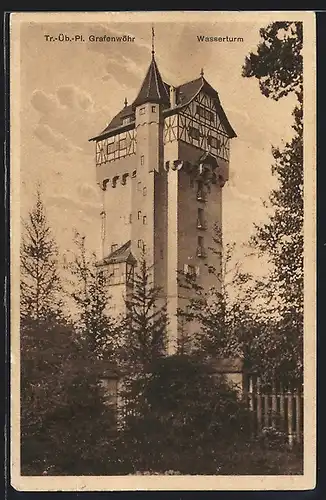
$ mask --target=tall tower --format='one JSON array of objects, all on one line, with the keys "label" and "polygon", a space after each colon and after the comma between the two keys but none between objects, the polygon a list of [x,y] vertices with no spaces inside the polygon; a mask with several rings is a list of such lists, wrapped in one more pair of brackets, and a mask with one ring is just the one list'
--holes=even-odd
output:
[{"label": "tall tower", "polygon": [[147,263],[153,266],[154,284],[161,289],[162,301],[166,302],[169,316],[169,352],[174,352],[177,338],[183,334],[183,326],[177,316],[178,308],[186,307],[188,299],[187,293],[179,282],[180,273],[193,275],[200,285],[207,289],[214,284],[207,265],[220,269],[221,257],[208,251],[213,245],[214,229],[217,225],[222,231],[222,188],[228,178],[230,139],[236,136],[221,105],[218,93],[206,80],[202,70],[199,78],[175,87],[164,82],[158,68],[153,49],[150,63],[139,93],[131,105],[125,103],[123,108],[100,134],[89,140],[96,142],[96,159],[97,181],[102,191],[102,259],[100,264],[108,268],[110,276],[110,294],[117,313],[123,311],[125,294],[132,291],[132,276],[140,257],[144,251]]}]

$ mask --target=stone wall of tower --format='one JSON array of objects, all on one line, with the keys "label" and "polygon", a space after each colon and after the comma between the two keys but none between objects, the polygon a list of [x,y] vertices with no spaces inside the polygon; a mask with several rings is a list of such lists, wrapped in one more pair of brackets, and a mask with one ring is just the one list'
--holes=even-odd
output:
[{"label": "stone wall of tower", "polygon": [[[182,318],[176,316],[178,309],[186,310],[191,293],[182,287],[178,279],[178,273],[183,273],[190,265],[196,270],[197,282],[207,290],[214,285],[217,289],[219,284],[214,275],[208,272],[207,264],[214,266],[219,273],[221,269],[221,254],[217,255],[209,249],[214,247],[218,253],[222,248],[214,242],[214,228],[216,224],[222,231],[222,187],[228,175],[228,163],[219,159],[214,182],[206,190],[205,201],[198,201],[196,178],[189,173],[196,171],[200,150],[190,145],[175,141],[165,145],[164,161],[172,162],[177,159],[190,164],[190,169],[184,167],[174,170],[169,168],[167,173],[168,183],[168,211],[167,234],[167,285],[168,311],[170,319],[169,337],[170,341],[170,353],[174,351],[177,339],[184,333],[191,334],[196,329],[196,325],[184,325]],[[198,242],[198,237],[203,238],[203,246],[206,253],[206,257],[197,256]],[[202,209],[201,215],[204,221],[204,228],[198,228],[197,222],[198,216],[198,209]]]},{"label": "stone wall of tower", "polygon": [[136,132],[137,136],[136,157],[136,167],[137,173],[135,181],[132,187],[132,229],[131,233],[132,237],[132,249],[136,258],[142,257],[142,242],[145,246],[145,256],[148,266],[154,265],[155,256],[155,237],[154,233],[155,217],[155,187],[156,177],[160,169],[160,145],[161,137],[160,114],[160,109],[158,104],[146,103],[136,108]]},{"label": "stone wall of tower", "polygon": [[[167,179],[167,227],[166,231],[167,247],[166,269],[167,311],[169,320],[168,333],[168,350],[169,354],[173,354],[177,346],[178,332],[180,325],[176,314],[179,306],[178,281],[177,268],[178,270],[178,251],[179,237],[178,214],[178,196],[179,190],[178,185],[179,177],[177,171],[168,168],[166,173]],[[178,159],[179,155],[179,141],[173,141],[164,145],[164,165]]]},{"label": "stone wall of tower", "polygon": [[103,253],[102,258],[108,255],[111,251],[111,246],[116,245],[120,246],[131,238],[131,233],[132,191],[132,187],[135,182],[133,174],[136,168],[136,155],[123,158],[97,166],[97,181],[102,191],[102,211],[105,215],[104,224],[105,224],[104,233]]}]

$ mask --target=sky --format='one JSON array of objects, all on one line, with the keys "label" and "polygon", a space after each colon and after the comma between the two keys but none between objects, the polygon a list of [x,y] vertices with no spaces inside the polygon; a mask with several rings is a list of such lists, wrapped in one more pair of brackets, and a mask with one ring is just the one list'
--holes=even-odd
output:
[{"label": "sky", "polygon": [[[99,133],[122,107],[125,97],[129,103],[136,97],[151,59],[151,22],[118,22],[116,17],[115,22],[60,23],[56,22],[22,22],[20,29],[20,179],[21,217],[25,217],[33,203],[37,183],[41,183],[41,188],[50,223],[60,248],[66,250],[72,249],[74,228],[86,235],[87,245],[97,252],[100,247],[100,188],[96,185],[95,158],[95,144],[87,140]],[[251,22],[223,22],[212,16],[212,22],[189,22],[185,16],[184,22],[154,22],[156,60],[164,81],[176,86],[199,77],[202,67],[208,82],[218,91],[222,105],[238,137],[231,141],[230,177],[223,189],[223,230],[225,242],[236,242],[239,249],[253,232],[253,224],[266,220],[266,209],[263,205],[275,183],[271,173],[271,145],[281,147],[291,136],[293,97],[289,96],[277,102],[263,96],[260,92],[257,78],[242,78],[241,71],[246,55],[255,50],[260,40],[259,29],[267,24],[266,20]],[[133,43],[88,42],[89,34],[114,36],[127,34],[136,38]],[[197,35],[242,37],[244,42],[226,43],[212,43],[198,42]],[[58,36],[59,32],[70,36],[81,34],[87,42],[52,42],[45,40],[45,35]]]}]

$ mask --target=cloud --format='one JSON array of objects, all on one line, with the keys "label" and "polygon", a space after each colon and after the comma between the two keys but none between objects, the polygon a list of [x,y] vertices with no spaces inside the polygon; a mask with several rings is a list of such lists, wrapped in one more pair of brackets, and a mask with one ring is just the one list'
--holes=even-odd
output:
[{"label": "cloud", "polygon": [[100,220],[99,216],[101,207],[100,203],[96,203],[87,202],[64,194],[62,195],[55,195],[47,197],[47,206],[52,207],[58,208],[61,213],[67,211],[69,212],[69,225],[71,222],[71,218],[78,213],[84,219],[91,217],[93,221]]},{"label": "cloud", "polygon": [[79,89],[73,85],[67,85],[60,87],[57,91],[57,97],[61,105],[74,109],[88,110],[92,109],[94,104],[92,99],[86,92]]},{"label": "cloud", "polygon": [[74,148],[88,155],[93,154],[93,147],[87,140],[94,135],[94,132],[98,127],[97,123],[105,123],[107,120],[107,108],[96,109],[95,105],[91,97],[88,93],[74,85],[67,84],[59,87],[54,94],[48,94],[40,90],[36,90],[32,93],[31,100],[32,107],[39,113],[38,122],[34,132],[36,137],[43,142],[46,146],[50,147],[57,152],[67,152]]},{"label": "cloud", "polygon": [[75,148],[74,147],[73,144],[65,137],[61,134],[53,130],[49,125],[45,124],[38,124],[34,131],[35,136],[42,142],[46,145],[51,147],[57,152],[62,152],[67,153]]},{"label": "cloud", "polygon": [[98,190],[94,186],[85,182],[83,183],[78,185],[77,188],[77,192],[81,199],[86,201],[89,200],[98,203],[99,201],[99,194]]}]

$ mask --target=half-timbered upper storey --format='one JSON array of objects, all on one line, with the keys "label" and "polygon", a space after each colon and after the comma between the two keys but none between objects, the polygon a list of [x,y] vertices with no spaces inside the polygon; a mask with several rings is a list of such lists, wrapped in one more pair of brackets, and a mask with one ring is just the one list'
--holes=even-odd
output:
[{"label": "half-timbered upper storey", "polygon": [[110,122],[100,134],[90,139],[90,141],[96,141],[96,165],[116,160],[123,157],[135,154],[137,140],[135,122],[135,109],[147,102],[160,103],[164,122],[163,143],[182,141],[229,161],[229,139],[237,136],[229,122],[223,109],[217,92],[207,81],[201,72],[201,77],[176,87],[172,86],[164,82],[159,72],[153,53],[151,62],[139,92],[134,102],[129,106],[125,100],[125,106]]}]

